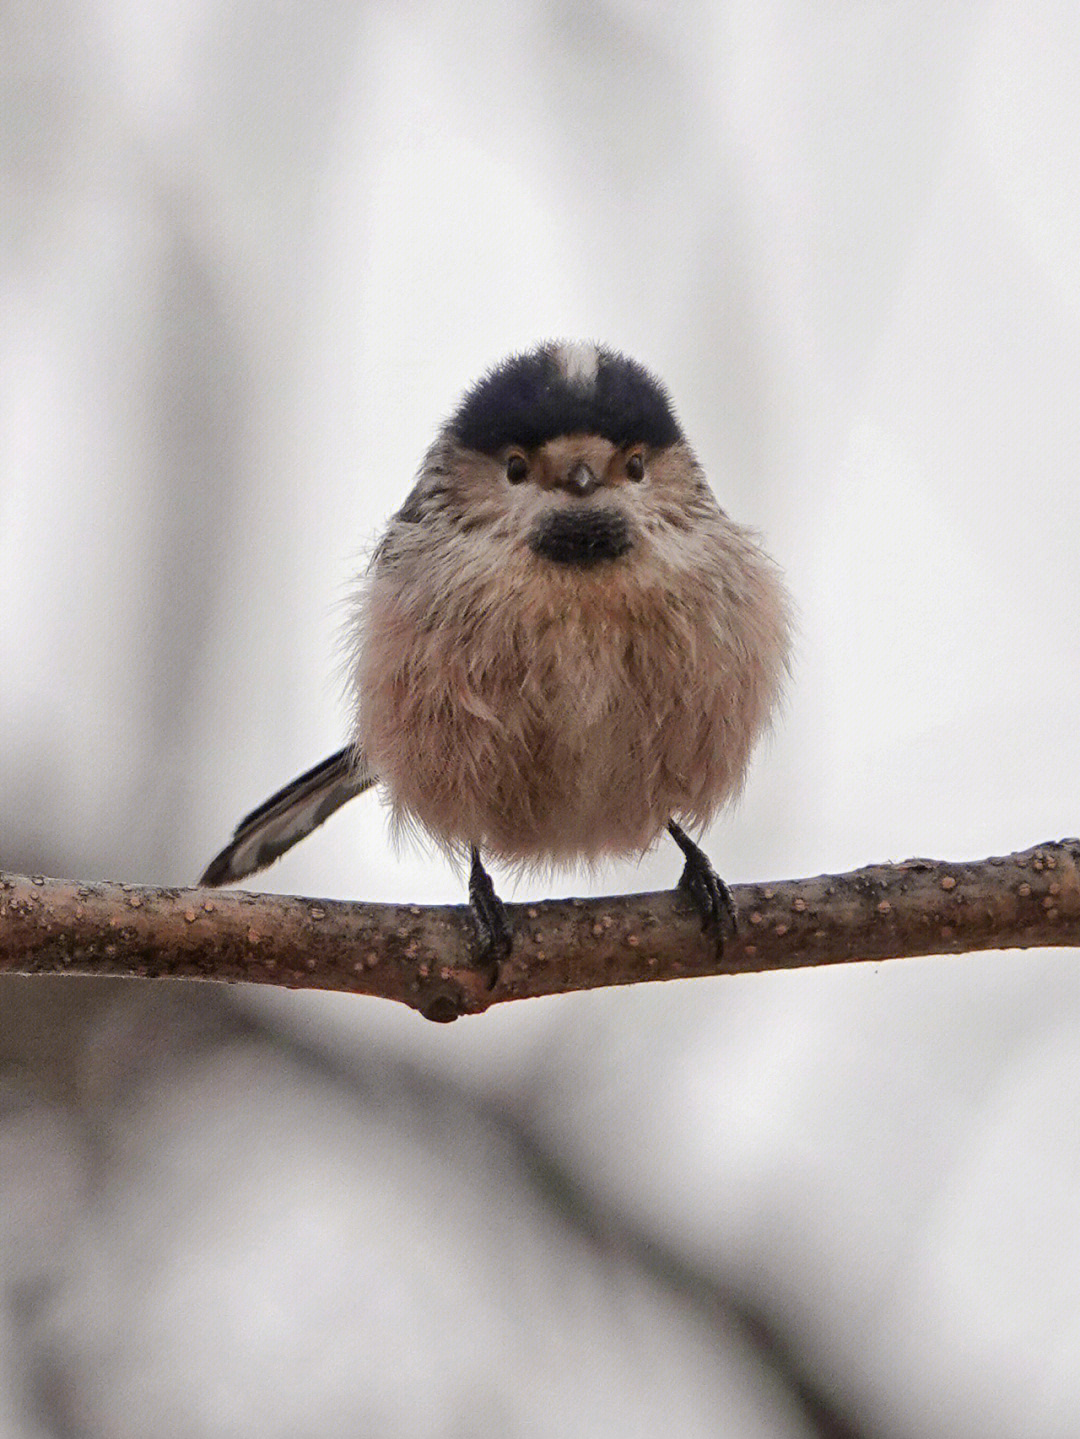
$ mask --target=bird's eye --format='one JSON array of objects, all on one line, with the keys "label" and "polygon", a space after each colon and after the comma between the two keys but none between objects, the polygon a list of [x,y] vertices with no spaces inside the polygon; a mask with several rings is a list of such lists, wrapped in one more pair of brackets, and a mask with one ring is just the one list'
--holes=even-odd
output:
[{"label": "bird's eye", "polygon": [[643,454],[635,451],[628,456],[626,463],[626,474],[631,480],[639,481],[644,478],[645,467]]},{"label": "bird's eye", "polygon": [[515,484],[520,483],[527,477],[529,467],[526,456],[519,452],[513,452],[506,460],[506,476],[508,481]]}]

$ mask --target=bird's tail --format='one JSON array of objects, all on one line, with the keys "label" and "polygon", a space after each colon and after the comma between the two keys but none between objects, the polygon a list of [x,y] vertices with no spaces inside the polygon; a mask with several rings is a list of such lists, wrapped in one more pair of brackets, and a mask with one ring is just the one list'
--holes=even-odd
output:
[{"label": "bird's tail", "polygon": [[244,818],[236,828],[228,845],[212,860],[199,881],[201,885],[214,887],[237,881],[266,867],[324,822],[339,807],[371,786],[375,781],[362,756],[347,746],[292,781]]}]

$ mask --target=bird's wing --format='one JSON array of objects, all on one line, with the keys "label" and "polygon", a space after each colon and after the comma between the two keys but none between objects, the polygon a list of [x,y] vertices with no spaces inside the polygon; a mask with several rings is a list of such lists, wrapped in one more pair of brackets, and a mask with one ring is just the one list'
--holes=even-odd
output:
[{"label": "bird's wing", "polygon": [[214,887],[237,881],[266,867],[324,822],[339,807],[373,785],[376,780],[360,754],[347,746],[292,781],[243,819],[236,828],[230,842],[211,862],[199,881],[201,885]]}]

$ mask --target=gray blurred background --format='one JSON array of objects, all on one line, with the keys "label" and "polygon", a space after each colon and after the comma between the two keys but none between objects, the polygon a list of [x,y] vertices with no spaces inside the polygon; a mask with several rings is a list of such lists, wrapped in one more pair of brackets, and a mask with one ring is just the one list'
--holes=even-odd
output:
[{"label": "gray blurred background", "polygon": [[[756,763],[743,802],[706,840],[728,881],[792,876],[910,855],[977,857],[1076,832],[1080,495],[1080,11],[1072,3],[843,3],[482,0],[467,8],[404,0],[5,0],[0,23],[0,865],[73,877],[190,884],[244,811],[343,739],[338,634],[351,581],[460,389],[504,353],[552,336],[592,337],[626,350],[664,375],[725,508],[764,531],[799,604],[798,664],[784,716]],[[994,955],[677,984],[527,1003],[440,1030],[378,1001],[153,985],[8,981],[0,987],[0,1439],[166,1436],[898,1436],[1070,1439],[1080,1431],[1080,975],[1074,954]],[[344,812],[265,877],[281,891],[392,900],[460,900],[462,879],[434,854],[394,851],[371,796]],[[675,881],[679,856],[671,845],[634,866],[561,879],[561,892],[646,888]]]}]

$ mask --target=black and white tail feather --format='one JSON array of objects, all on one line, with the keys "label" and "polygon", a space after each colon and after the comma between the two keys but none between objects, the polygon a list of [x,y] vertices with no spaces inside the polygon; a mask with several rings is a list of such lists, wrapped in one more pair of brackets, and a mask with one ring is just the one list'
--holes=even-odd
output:
[{"label": "black and white tail feather", "polygon": [[229,843],[211,862],[199,881],[200,885],[213,887],[235,882],[265,868],[322,824],[334,811],[372,786],[376,780],[361,755],[352,747],[345,747],[293,780],[244,818],[238,825]]}]

